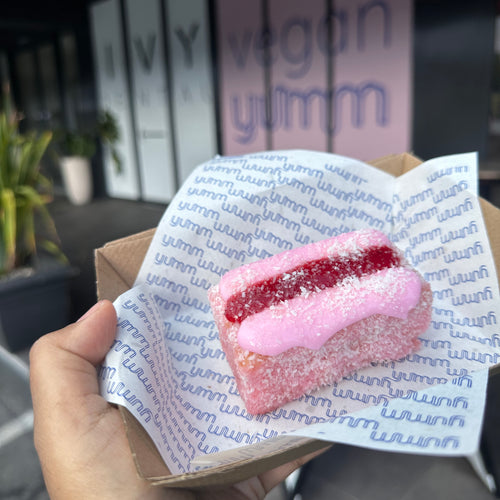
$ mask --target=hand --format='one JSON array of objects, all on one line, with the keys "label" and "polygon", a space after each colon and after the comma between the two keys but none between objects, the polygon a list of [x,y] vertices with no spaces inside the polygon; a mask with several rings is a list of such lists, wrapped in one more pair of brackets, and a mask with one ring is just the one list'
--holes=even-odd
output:
[{"label": "hand", "polygon": [[39,456],[47,488],[52,500],[100,499],[161,499],[178,500],[215,498],[220,499],[252,499],[263,498],[267,492],[282,481],[293,471],[318,454],[318,452],[282,466],[251,479],[217,491],[201,490],[191,491],[151,487],[148,482],[137,475],[119,411],[99,395],[96,367],[103,359],[114,339],[116,322],[116,315],[113,305],[108,301],[100,301],[77,322],[63,329],[44,336],[34,344],[30,353],[31,386],[34,414],[34,430],[35,446]]}]

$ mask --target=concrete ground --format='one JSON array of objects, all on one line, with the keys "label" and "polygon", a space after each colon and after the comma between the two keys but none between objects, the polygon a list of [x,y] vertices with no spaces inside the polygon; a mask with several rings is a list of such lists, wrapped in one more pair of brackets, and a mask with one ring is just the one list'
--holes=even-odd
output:
[{"label": "concrete ground", "polygon": [[33,418],[29,393],[28,372],[27,365],[19,358],[13,357],[0,346],[0,498],[7,500],[44,500],[49,498],[46,492],[37,456],[33,446],[32,422]]}]

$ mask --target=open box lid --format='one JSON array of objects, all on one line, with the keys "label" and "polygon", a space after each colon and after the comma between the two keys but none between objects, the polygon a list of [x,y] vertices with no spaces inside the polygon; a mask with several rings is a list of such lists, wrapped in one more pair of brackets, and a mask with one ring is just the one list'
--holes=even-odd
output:
[{"label": "open box lid", "polygon": [[[176,487],[191,487],[228,484],[243,480],[324,447],[324,442],[306,438],[301,438],[285,448],[261,458],[252,458],[229,464],[186,474],[171,475],[151,439],[142,426],[125,408],[120,407],[134,459],[140,475],[154,484]],[[132,236],[110,242],[95,251],[95,258],[98,298],[113,300],[132,287],[156,230],[152,229]],[[480,199],[481,207],[495,261],[498,277],[500,274],[500,210],[485,200]],[[369,162],[374,166],[397,177],[419,165],[422,161],[409,154],[391,155]],[[500,365],[491,368],[490,373],[499,371]]]}]

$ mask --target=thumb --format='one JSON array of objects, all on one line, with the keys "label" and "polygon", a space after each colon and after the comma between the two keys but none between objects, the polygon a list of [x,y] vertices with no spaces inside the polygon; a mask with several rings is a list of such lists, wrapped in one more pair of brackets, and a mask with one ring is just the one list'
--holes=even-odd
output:
[{"label": "thumb", "polygon": [[111,302],[104,300],[97,303],[80,318],[74,325],[70,325],[67,332],[63,330],[54,333],[54,339],[59,346],[80,357],[95,366],[103,360],[115,336],[116,324],[116,312]]},{"label": "thumb", "polygon": [[33,346],[30,352],[30,377],[34,409],[42,409],[51,405],[61,403],[68,398],[72,399],[79,396],[84,396],[90,393],[98,394],[98,387],[95,366],[102,361],[111,345],[115,335],[116,323],[116,312],[110,301],[101,301],[96,304],[77,322],[55,332],[50,333],[39,339]]},{"label": "thumb", "polygon": [[113,305],[107,300],[97,304],[77,322],[58,331],[45,335],[34,344],[30,353],[31,386],[34,416],[34,442],[42,467],[45,482],[51,498],[147,498],[148,485],[136,479],[136,472],[119,412],[99,395],[96,365],[102,361],[111,345],[115,334],[116,324],[116,315]]}]

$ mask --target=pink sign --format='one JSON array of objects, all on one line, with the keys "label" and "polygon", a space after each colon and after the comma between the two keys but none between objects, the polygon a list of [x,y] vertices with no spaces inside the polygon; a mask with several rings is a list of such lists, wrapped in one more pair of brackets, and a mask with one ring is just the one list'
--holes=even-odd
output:
[{"label": "pink sign", "polygon": [[323,151],[327,150],[365,160],[391,153],[400,153],[411,149],[411,82],[412,0],[334,0],[331,12],[324,0],[267,0],[267,12],[260,11],[262,3],[242,0],[217,0],[220,96],[223,154],[237,154],[269,149],[305,148]]},{"label": "pink sign", "polygon": [[219,91],[221,106],[221,133],[223,153],[229,155],[243,154],[268,149],[265,115],[265,102],[264,47],[266,43],[262,28],[262,19],[261,2],[244,0],[217,0],[217,13],[219,73]]},{"label": "pink sign", "polygon": [[411,0],[389,0],[377,1],[355,0],[336,0],[335,39],[335,51],[333,75],[334,86],[333,99],[333,149],[336,153],[364,160],[372,159],[388,154],[405,152],[411,149],[411,134],[412,54],[413,10]]},{"label": "pink sign", "polygon": [[318,48],[316,37],[325,26],[325,0],[269,0],[269,22],[273,38],[270,48],[271,61],[270,70],[270,93],[271,125],[270,130],[272,134],[271,144],[274,149],[302,148],[323,151],[328,148],[328,136],[325,128],[328,122],[328,101],[325,90],[328,86],[327,67],[324,51]]}]

